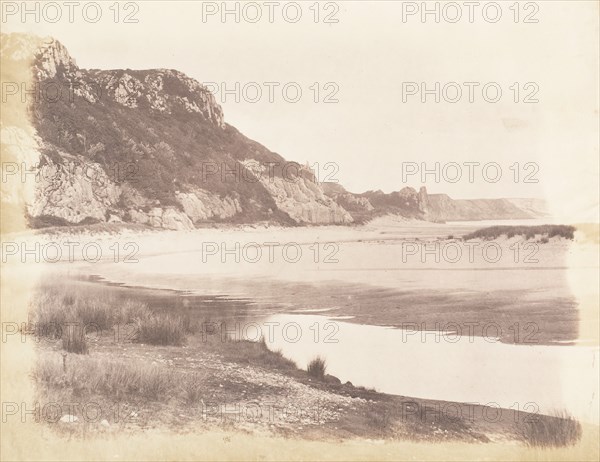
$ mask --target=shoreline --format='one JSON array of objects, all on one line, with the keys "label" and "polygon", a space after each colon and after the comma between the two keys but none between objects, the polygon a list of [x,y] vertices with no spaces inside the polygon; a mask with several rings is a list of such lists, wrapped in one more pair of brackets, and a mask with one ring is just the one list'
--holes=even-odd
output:
[{"label": "shoreline", "polygon": [[[357,420],[359,414],[363,416],[364,412],[363,406],[366,404],[358,400],[356,407],[352,408],[352,412],[345,414],[342,420],[347,419],[348,424],[340,430],[340,426],[332,424],[326,424],[327,428],[325,434],[322,426],[310,427],[310,431],[303,428],[298,436],[305,439],[314,430],[314,435],[320,437],[324,434],[338,440],[351,437],[362,437],[380,439],[386,440],[387,437],[380,437],[381,434],[385,435],[389,433],[398,435],[399,427],[403,427],[402,434],[404,439],[412,433],[405,428],[408,425],[418,426],[410,428],[420,428],[413,433],[427,435],[433,441],[439,441],[435,438],[444,438],[438,434],[432,434],[427,428],[421,425],[431,423],[422,421],[418,417],[416,422],[413,415],[407,422],[406,407],[407,403],[416,403],[423,409],[433,406],[446,405],[453,409],[453,406],[459,406],[462,414],[467,415],[473,410],[467,404],[450,401],[415,398],[409,398],[398,395],[391,395],[372,391],[350,385],[344,385],[337,383],[336,379],[330,376],[331,383],[318,384],[306,382],[306,372],[295,367],[292,369],[285,369],[282,371],[269,369],[265,370],[254,364],[250,363],[245,366],[251,370],[250,374],[259,375],[273,373],[279,374],[282,377],[275,379],[277,383],[286,383],[285,387],[295,387],[291,381],[288,385],[286,380],[291,380],[305,386],[322,391],[326,394],[318,395],[322,398],[326,397],[333,399],[332,403],[338,398],[332,397],[328,394],[339,396],[348,396],[354,394],[354,397],[350,396],[351,399],[363,399],[372,400],[375,404],[369,403],[367,407],[370,416],[368,421],[361,417]],[[502,408],[502,413],[506,415],[507,420],[502,420],[496,426],[481,416],[485,413],[494,413],[495,407],[478,406],[477,408],[482,414],[474,419],[457,419],[459,420],[446,419],[449,415],[445,415],[438,416],[442,426],[437,429],[448,430],[443,435],[451,435],[451,440],[462,441],[466,438],[471,441],[482,441],[482,436],[491,441],[519,441],[518,432],[514,427],[515,417],[518,421],[529,416],[526,412],[521,412]],[[104,281],[97,280],[89,284],[101,286],[106,285],[118,288],[125,291],[134,292],[147,290],[164,294],[165,290],[172,296],[176,296],[180,294],[185,294],[188,296],[200,296],[198,293],[185,287],[185,280],[178,275],[176,279],[181,283],[181,286],[172,285],[173,278],[160,277],[155,280],[161,280],[167,287],[157,287],[151,284],[147,286],[139,284],[140,280],[135,277],[129,278],[135,274],[130,271],[138,268],[136,267],[132,268],[125,266],[114,265],[110,262],[100,262],[99,266],[90,265],[80,261],[69,267],[69,264],[60,265],[60,269],[67,269],[69,273],[92,276],[97,275],[96,279],[104,278]],[[147,237],[151,248],[157,248],[161,249],[160,254],[155,257],[143,253],[142,257],[147,258],[159,258],[173,255],[172,253],[168,253],[170,249],[166,249],[160,244],[167,243],[167,247],[179,248],[179,254],[184,256],[189,255],[190,250],[183,249],[197,237],[200,233],[195,232],[174,234],[170,233],[162,233],[148,233],[141,237],[143,239]],[[90,347],[90,358],[97,359],[107,359],[118,361],[124,357],[123,355],[136,354],[136,359],[132,364],[140,364],[142,368],[148,365],[143,358],[146,355],[151,355],[158,351],[156,347],[144,346],[143,348],[136,344],[126,347],[131,352],[125,353],[120,349],[107,346],[99,343],[103,353],[98,355],[99,351],[95,350],[96,344]],[[364,233],[357,235],[356,230],[350,230],[349,236],[342,236],[339,238],[349,237],[349,242],[360,247],[366,245],[374,245],[383,240],[386,245],[385,248],[389,247],[393,249],[393,241],[400,241],[407,237],[401,236],[391,236],[387,234],[382,235],[381,229],[363,229]],[[318,301],[321,296],[313,290],[306,291],[307,284],[285,279],[276,281],[271,281],[267,276],[273,295],[281,291],[281,287],[287,286],[289,291],[312,295],[302,303],[306,305],[314,308],[314,306],[327,307],[329,304]],[[277,305],[277,299],[270,298],[268,297],[256,300],[249,296],[244,298],[243,292],[234,290],[230,293],[220,290],[218,285],[214,287],[209,285],[210,289],[220,295],[222,300],[228,301],[227,295],[231,295],[233,301],[246,298],[256,303],[271,303],[267,309],[274,310]],[[240,235],[246,239],[252,239],[257,234],[261,236],[273,230],[258,230],[254,229],[249,232],[237,230],[219,230],[219,234],[224,238],[239,238]],[[363,294],[366,300],[371,298],[371,303],[376,303],[379,307],[386,298],[381,298],[381,295],[389,295],[391,289],[387,288],[385,289],[373,287],[374,292],[367,292]],[[175,408],[179,409],[179,403],[172,408],[172,404],[166,405],[154,402],[150,408],[144,410],[142,412],[159,415],[168,414],[173,411]],[[228,365],[235,368],[240,366],[239,362],[247,352],[241,353],[234,348],[225,354],[230,355],[225,361],[222,357],[218,360],[224,365]],[[327,315],[331,314],[336,317],[354,315],[350,306],[340,306],[336,310],[328,312]],[[323,284],[324,296],[332,293],[347,294],[350,286],[346,286],[340,290],[334,290],[332,285],[328,282]],[[181,347],[158,347],[167,349],[164,354],[173,360],[181,356]],[[307,242],[314,236],[322,240],[329,236],[324,236],[324,228],[319,228],[316,233],[314,227],[305,231],[308,235]],[[371,322],[373,319],[356,317],[348,320],[349,321],[357,324],[380,325],[389,325],[389,323]],[[408,305],[413,306],[415,301],[423,297],[418,297],[418,292],[409,287],[402,290],[404,297],[409,296],[413,292],[413,297],[405,300],[412,300]],[[167,427],[172,424],[173,419],[178,420],[180,414],[170,416],[169,418],[162,416],[153,424],[162,425],[168,423]],[[456,305],[446,293],[443,305],[452,308],[449,312],[456,318]],[[288,429],[285,422],[273,435],[280,436],[292,436],[295,434]],[[552,241],[546,251],[556,253],[556,248],[566,248],[568,244],[557,240],[554,244]],[[259,354],[263,356],[271,361],[279,361],[277,354],[267,349]],[[379,316],[390,316],[390,319],[398,319],[396,311],[389,311],[388,315],[386,310],[383,309],[379,311]],[[280,312],[293,313],[302,313],[302,304],[293,309],[285,308]],[[207,353],[196,348],[193,353],[207,361],[210,357],[203,357]],[[192,425],[198,424],[197,417],[191,415],[181,419],[193,422]],[[95,236],[89,236],[90,239],[99,239],[109,246],[111,235],[106,239]],[[248,280],[243,283],[256,290],[256,280]],[[361,434],[354,434],[354,436],[343,432],[350,429],[360,429]],[[192,273],[188,276],[195,280],[197,284],[201,285],[202,278]],[[265,431],[269,432],[269,426],[266,430],[262,424],[258,425],[258,429],[252,424],[253,431]],[[185,238],[174,242],[169,242],[169,236],[180,236]],[[360,292],[365,291],[363,286],[355,293],[351,293],[353,297],[361,297]],[[420,300],[424,305],[431,307],[431,300],[427,299]],[[422,226],[406,230],[402,230],[411,233],[416,230],[423,230]],[[226,384],[223,383],[215,385],[214,383],[210,389],[218,393],[216,386]],[[227,270],[221,276],[227,279],[223,284],[228,285]],[[107,405],[115,404],[114,403],[101,397]],[[544,415],[541,419],[554,419],[553,417]],[[154,421],[150,418],[144,425],[149,425]],[[59,356],[55,356],[50,362],[58,361]],[[447,234],[447,228],[443,227],[443,234]],[[301,401],[295,403],[296,407],[301,406]],[[119,275],[127,275],[127,278],[121,279]],[[210,291],[203,295],[210,298]],[[220,427],[209,427],[221,430],[225,429]],[[390,408],[395,417],[390,416]],[[180,424],[176,424],[173,428],[179,428]],[[339,229],[335,228],[335,234],[338,234]],[[430,293],[429,296],[434,298],[435,294]],[[183,372],[177,368],[180,366],[175,366],[175,370]],[[227,400],[225,404],[230,403],[231,405],[231,400]],[[42,352],[47,354],[53,350]],[[366,310],[367,315],[372,311]],[[206,423],[201,419],[200,424]],[[180,234],[188,235],[186,238]],[[248,343],[243,345],[250,347]],[[220,277],[218,274],[213,277]],[[464,293],[460,296],[464,298]],[[476,298],[473,303],[477,303]],[[458,428],[453,426],[458,424]],[[110,278],[111,273],[114,277]],[[226,345],[225,349],[230,348]],[[297,284],[294,290],[294,284]],[[185,412],[180,415],[186,415]],[[241,431],[247,431],[242,428]],[[396,428],[391,431],[390,428]],[[445,238],[441,238],[443,242]],[[81,241],[85,242],[85,238]],[[251,267],[253,271],[256,269]],[[156,239],[157,236],[161,238]],[[74,397],[67,397],[71,399]]]},{"label": "shoreline", "polygon": [[[316,379],[277,352],[272,351],[260,342],[199,339],[197,335],[190,335],[182,346],[150,345],[132,341],[128,334],[115,342],[109,331],[106,335],[90,336],[89,355],[66,354],[65,363],[65,378],[60,378],[63,360],[59,341],[44,340],[36,346],[41,373],[34,372],[34,376],[49,377],[49,381],[38,383],[41,402],[64,403],[95,402],[106,410],[124,406],[127,411],[125,422],[111,421],[106,425],[87,421],[81,413],[73,413],[81,425],[59,423],[54,426],[58,431],[77,436],[98,432],[127,431],[136,432],[153,428],[164,428],[179,431],[200,425],[206,430],[233,430],[312,440],[323,439],[339,441],[349,438],[365,438],[379,440],[490,442],[522,441],[519,428],[530,420],[543,421],[557,419],[546,415],[495,407],[392,395],[342,382],[328,374],[321,380]],[[116,395],[90,391],[75,378],[88,368],[78,368],[89,361],[93,369],[106,367],[106,363],[120,363],[135,368],[151,367],[168,375],[170,381],[178,383],[195,374],[202,374],[193,403],[186,401],[178,388],[165,388],[151,399],[128,394],[124,389]],[[249,410],[256,412],[258,406],[261,416],[259,420],[254,413],[249,419]]]}]

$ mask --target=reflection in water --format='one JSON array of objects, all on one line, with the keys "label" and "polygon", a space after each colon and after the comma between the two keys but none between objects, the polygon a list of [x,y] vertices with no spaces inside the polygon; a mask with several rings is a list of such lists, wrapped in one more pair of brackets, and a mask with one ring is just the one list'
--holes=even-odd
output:
[{"label": "reflection in water", "polygon": [[[494,405],[531,412],[536,409],[543,413],[566,409],[577,418],[598,424],[598,348],[579,345],[517,345],[499,342],[494,339],[466,335],[460,336],[428,332],[419,332],[360,323],[353,316],[348,323],[332,309],[330,317],[306,313],[320,309],[296,306],[295,314],[275,314],[285,309],[281,304],[220,296],[197,295],[186,291],[147,289],[104,284],[100,289],[119,299],[134,298],[145,302],[153,310],[175,312],[192,320],[201,332],[203,323],[223,324],[218,333],[257,341],[263,336],[270,349],[279,350],[303,369],[317,355],[324,357],[328,365],[328,373],[358,386],[372,387],[381,392],[413,397]],[[85,284],[99,288],[100,284],[81,281],[77,284]]]},{"label": "reflection in water", "polygon": [[350,381],[355,385],[370,387],[382,392],[414,397],[483,404],[492,403],[506,408],[523,409],[526,404],[529,412],[535,407],[542,413],[565,409],[584,421],[598,423],[598,369],[599,349],[590,347],[578,346],[512,345],[498,342],[491,338],[447,335],[433,332],[416,332],[377,326],[361,325],[314,315],[274,315],[267,319],[268,325],[263,327],[263,334],[274,333],[270,338],[265,335],[269,348],[282,351],[285,356],[295,361],[303,369],[310,360],[319,354],[327,360],[328,372],[343,381]]}]

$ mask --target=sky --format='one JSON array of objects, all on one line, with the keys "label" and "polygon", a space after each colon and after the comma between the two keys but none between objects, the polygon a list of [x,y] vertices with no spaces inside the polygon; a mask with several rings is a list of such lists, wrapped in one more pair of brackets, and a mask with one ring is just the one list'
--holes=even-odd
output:
[{"label": "sky", "polygon": [[[223,106],[226,122],[287,159],[314,165],[321,180],[337,180],[352,192],[381,189],[386,192],[425,185],[430,193],[445,193],[454,198],[537,197],[548,199],[556,213],[598,218],[598,2],[591,1],[558,1],[521,2],[511,9],[512,2],[480,2],[471,12],[465,2],[426,2],[427,9],[440,11],[438,23],[434,12],[422,17],[422,2],[383,1],[297,2],[273,2],[271,7],[263,3],[169,1],[123,2],[116,9],[113,2],[100,2],[101,17],[93,23],[97,8],[79,1],[70,23],[68,7],[59,1],[61,19],[52,8],[22,17],[21,2],[2,2],[2,32],[20,31],[55,37],[65,45],[80,67],[108,69],[175,68],[217,90],[217,101]],[[223,9],[239,10],[238,23],[234,13],[222,16]]]}]

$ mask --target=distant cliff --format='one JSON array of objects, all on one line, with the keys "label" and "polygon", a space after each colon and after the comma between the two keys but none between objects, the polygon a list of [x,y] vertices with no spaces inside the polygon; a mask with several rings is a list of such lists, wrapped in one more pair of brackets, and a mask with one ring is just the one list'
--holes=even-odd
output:
[{"label": "distant cliff", "polygon": [[318,183],[310,169],[289,161],[245,136],[225,121],[223,111],[209,90],[197,81],[176,70],[88,70],[79,68],[65,47],[57,40],[20,34],[1,34],[3,80],[10,79],[10,69],[28,63],[35,95],[27,100],[33,133],[12,125],[7,117],[2,123],[2,143],[10,143],[11,158],[20,157],[20,146],[27,146],[27,168],[39,173],[33,193],[24,206],[32,226],[59,225],[104,222],[128,222],[169,229],[189,229],[206,222],[247,223],[264,221],[284,225],[324,224],[346,224],[364,221],[381,214],[391,213],[415,219],[431,220],[525,218],[535,215],[533,202],[520,206],[506,201],[455,201],[444,195],[428,195],[423,188],[419,193],[410,187],[388,194],[378,191],[352,195],[339,186]]},{"label": "distant cliff", "polygon": [[545,208],[545,204],[541,201],[534,202],[527,208],[519,206],[521,199],[485,199],[463,200],[455,200],[444,194],[434,194],[432,195],[427,195],[427,203],[425,207],[426,215],[426,219],[433,221],[465,221],[511,219],[526,219],[542,217],[546,215]]},{"label": "distant cliff", "polygon": [[444,194],[428,194],[425,187],[421,187],[418,193],[414,188],[406,187],[397,192],[385,193],[381,191],[371,191],[359,194],[350,193],[338,184],[328,183],[323,185],[326,193],[342,206],[349,211],[355,221],[362,222],[386,214],[400,215],[406,218],[418,219],[436,222],[519,219],[526,219],[539,218],[547,215],[545,202],[537,199],[490,199],[456,200]]}]

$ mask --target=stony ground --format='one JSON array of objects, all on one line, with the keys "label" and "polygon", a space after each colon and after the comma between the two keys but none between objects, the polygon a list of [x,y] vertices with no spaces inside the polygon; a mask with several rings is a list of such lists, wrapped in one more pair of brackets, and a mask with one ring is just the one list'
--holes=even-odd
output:
[{"label": "stony ground", "polygon": [[[471,442],[516,440],[518,433],[515,423],[519,414],[507,409],[498,422],[487,422],[480,406],[467,408],[455,402],[452,412],[439,411],[447,403],[388,395],[349,384],[342,384],[331,376],[318,380],[289,364],[287,360],[268,350],[255,360],[241,352],[249,347],[242,345],[209,345],[192,338],[183,346],[154,346],[135,343],[118,344],[103,338],[92,342],[89,355],[67,354],[66,369],[78,367],[86,362],[118,361],[128,365],[150,366],[170,375],[168,390],[149,399],[141,389],[125,393],[92,392],[61,380],[50,384],[38,381],[38,392],[41,402],[76,403],[94,403],[102,409],[102,417],[88,418],[80,405],[71,412],[77,419],[67,417],[49,424],[60,432],[82,436],[90,434],[139,431],[164,428],[185,432],[224,429],[263,435],[276,435],[297,438],[343,440],[349,438]],[[60,343],[45,342],[39,346],[41,362],[63,363]],[[194,377],[194,390],[188,393],[185,384],[188,377]]]}]

